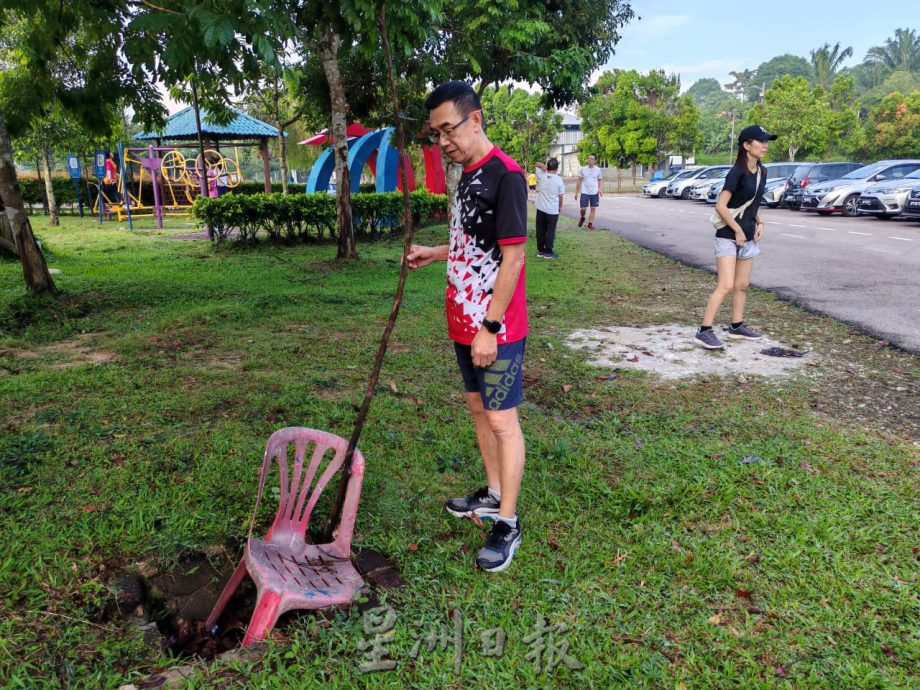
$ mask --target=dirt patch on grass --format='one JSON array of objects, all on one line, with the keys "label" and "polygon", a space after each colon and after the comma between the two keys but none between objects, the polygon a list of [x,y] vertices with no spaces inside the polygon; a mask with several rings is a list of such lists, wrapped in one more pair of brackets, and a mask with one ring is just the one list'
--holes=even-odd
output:
[{"label": "dirt patch on grass", "polygon": [[779,357],[762,354],[767,349],[789,347],[766,337],[759,341],[727,340],[725,350],[707,350],[692,343],[693,329],[676,324],[643,328],[625,327],[611,327],[572,332],[566,342],[571,349],[588,351],[591,364],[601,367],[632,369],[655,373],[667,379],[683,378],[712,374],[731,374],[768,376],[786,376],[801,368],[805,359],[817,357],[813,352],[801,357]]},{"label": "dirt patch on grass", "polygon": [[34,348],[30,350],[0,346],[0,367],[14,373],[36,361],[48,359],[52,360],[47,367],[53,370],[62,370],[84,365],[101,365],[114,361],[118,354],[111,350],[93,347],[92,340],[98,334],[82,334],[76,338]]}]

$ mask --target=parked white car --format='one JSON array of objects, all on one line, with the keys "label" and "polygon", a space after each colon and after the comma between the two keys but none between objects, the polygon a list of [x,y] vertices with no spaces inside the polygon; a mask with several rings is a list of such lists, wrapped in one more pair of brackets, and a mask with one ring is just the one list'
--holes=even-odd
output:
[{"label": "parked white car", "polygon": [[873,183],[902,178],[920,168],[920,160],[889,160],[879,161],[859,168],[838,179],[825,182],[806,189],[801,202],[801,211],[814,211],[823,215],[839,212],[850,217],[857,215],[859,196]]},{"label": "parked white car", "polygon": [[881,219],[886,219],[899,215],[903,212],[908,196],[916,185],[920,182],[920,168],[902,178],[880,182],[867,187],[858,200],[857,211],[858,215],[872,215]]},{"label": "parked white car", "polygon": [[692,185],[705,179],[714,179],[718,173],[725,169],[730,169],[731,166],[723,165],[717,166],[709,166],[695,170],[692,175],[681,179],[676,179],[669,184],[665,193],[667,197],[685,199],[689,198],[690,189]]},{"label": "parked white car", "polygon": [[662,179],[648,182],[642,186],[642,193],[644,197],[664,197],[666,188],[673,181],[691,175],[696,169],[686,169],[675,172]]},{"label": "parked white car", "polygon": [[705,202],[707,194],[710,188],[714,184],[713,180],[720,180],[724,185],[724,179],[731,168],[727,168],[718,172],[715,176],[703,179],[690,186],[690,190],[686,198],[693,200]]},{"label": "parked white car", "polygon": [[[764,204],[771,207],[778,205],[781,198],[788,178],[799,165],[795,163],[776,162],[764,164],[767,171],[767,180],[764,194],[762,198]],[[722,178],[708,187],[705,199],[707,203],[715,204],[724,185],[724,174]]]}]

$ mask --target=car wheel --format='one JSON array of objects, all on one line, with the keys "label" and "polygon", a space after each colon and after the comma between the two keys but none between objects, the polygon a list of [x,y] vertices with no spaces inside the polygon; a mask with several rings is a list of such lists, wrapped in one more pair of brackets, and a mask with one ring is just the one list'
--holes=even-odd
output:
[{"label": "car wheel", "polygon": [[660,198],[664,198],[665,196],[665,191],[667,191],[663,188],[657,193],[657,197]]},{"label": "car wheel", "polygon": [[681,193],[680,198],[684,200],[690,199],[689,198],[690,194],[690,190],[689,188],[685,188]]},{"label": "car wheel", "polygon": [[857,214],[857,209],[859,194],[852,194],[846,198],[841,207],[842,214],[847,217],[855,217]]}]

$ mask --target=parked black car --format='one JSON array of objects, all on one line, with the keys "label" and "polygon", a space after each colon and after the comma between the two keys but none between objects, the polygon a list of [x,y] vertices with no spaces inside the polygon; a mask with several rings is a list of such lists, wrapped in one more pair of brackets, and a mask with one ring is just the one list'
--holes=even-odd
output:
[{"label": "parked black car", "polygon": [[920,220],[920,185],[916,185],[908,195],[907,200],[902,213],[902,218],[910,218]]},{"label": "parked black car", "polygon": [[851,162],[836,162],[832,163],[805,163],[798,167],[788,180],[781,204],[795,210],[800,209],[802,194],[807,187],[816,183],[839,178],[848,173],[861,167],[863,164]]}]

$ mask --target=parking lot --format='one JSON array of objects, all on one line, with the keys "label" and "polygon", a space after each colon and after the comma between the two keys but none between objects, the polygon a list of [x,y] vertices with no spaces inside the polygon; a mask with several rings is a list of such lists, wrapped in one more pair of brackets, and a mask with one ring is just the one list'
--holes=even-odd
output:
[{"label": "parking lot", "polygon": [[[766,227],[761,246],[762,254],[755,260],[753,283],[813,310],[845,321],[912,351],[920,353],[920,224],[915,220],[880,220],[869,217],[820,216],[814,213],[761,208]],[[694,265],[714,270],[713,241],[714,231],[709,221],[714,206],[692,201],[607,195],[601,200],[596,227],[613,231],[645,247]],[[577,218],[577,205],[569,194],[562,213]],[[695,324],[700,315],[688,315],[687,324]],[[770,332],[771,324],[756,324]]]}]

